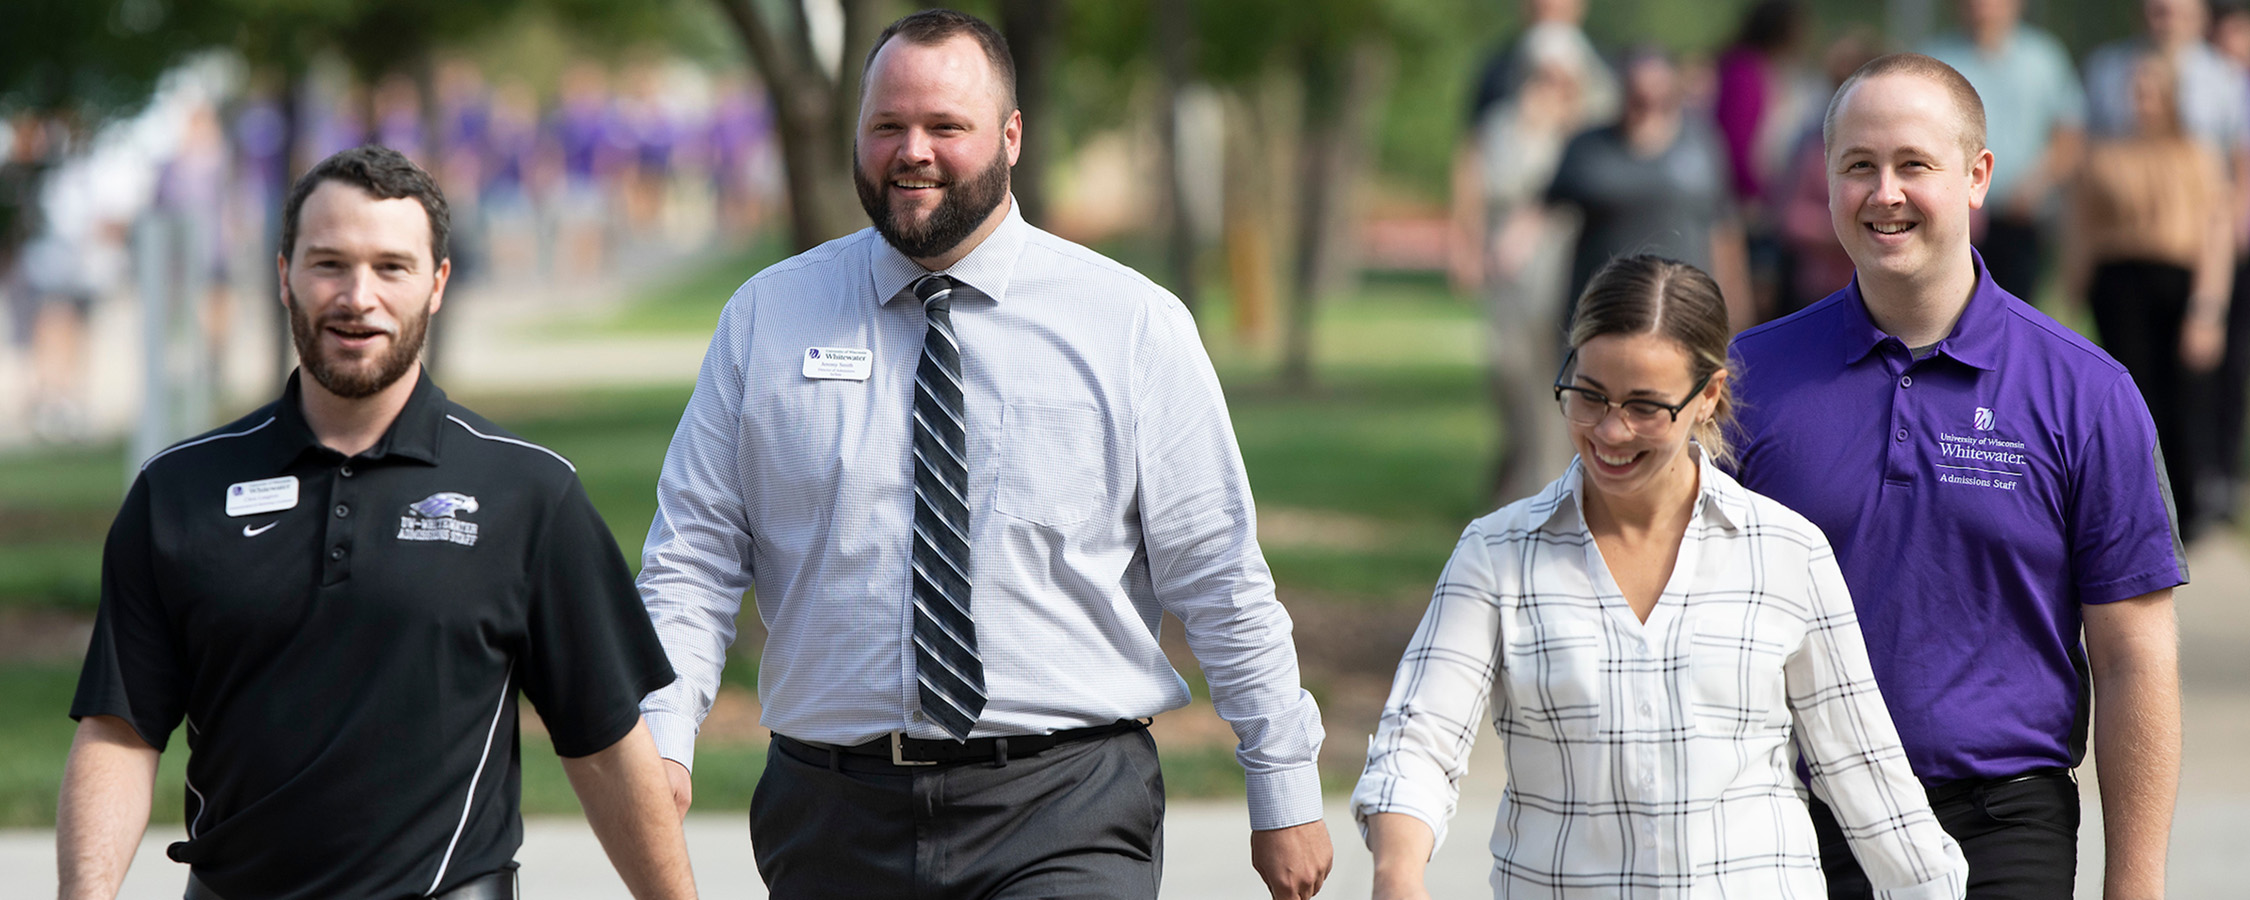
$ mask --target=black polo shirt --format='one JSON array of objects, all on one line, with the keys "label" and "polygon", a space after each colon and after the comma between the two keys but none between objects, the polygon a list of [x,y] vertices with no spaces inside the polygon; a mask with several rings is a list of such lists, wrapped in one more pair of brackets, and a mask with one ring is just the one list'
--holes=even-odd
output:
[{"label": "black polo shirt", "polygon": [[402,413],[376,447],[349,459],[319,444],[302,417],[297,375],[276,403],[150,458],[128,494],[105,547],[100,610],[71,715],[119,715],[160,751],[183,719],[187,726],[187,838],[168,852],[229,900],[420,897],[510,865],[520,841],[517,701],[519,691],[534,703],[562,756],[583,756],[609,747],[634,727],[641,698],[674,678],[617,546],[564,458],[515,437],[446,398],[424,372]]}]

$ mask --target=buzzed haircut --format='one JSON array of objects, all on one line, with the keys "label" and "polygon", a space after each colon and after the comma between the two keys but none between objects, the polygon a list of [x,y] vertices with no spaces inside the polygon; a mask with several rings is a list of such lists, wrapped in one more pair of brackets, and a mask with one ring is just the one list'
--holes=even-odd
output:
[{"label": "buzzed haircut", "polygon": [[1959,113],[1958,134],[1965,157],[1972,158],[1986,147],[1986,117],[1981,98],[1966,78],[1946,63],[1919,53],[1897,53],[1878,57],[1861,66],[1842,82],[1831,97],[1822,122],[1823,146],[1832,143],[1837,115],[1847,95],[1863,81],[1880,76],[1896,74],[1909,75],[1931,81],[1946,89]]},{"label": "buzzed haircut", "polygon": [[1005,39],[999,31],[975,16],[949,9],[935,8],[914,13],[892,23],[879,34],[863,62],[861,77],[863,101],[867,74],[880,50],[895,36],[921,46],[936,46],[963,34],[974,38],[986,55],[999,84],[1003,118],[1018,108],[1015,65]]},{"label": "buzzed haircut", "polygon": [[308,197],[324,182],[334,181],[358,187],[378,199],[413,198],[422,205],[429,220],[433,266],[449,259],[449,205],[431,176],[398,151],[377,145],[365,145],[334,154],[315,165],[293,185],[284,207],[280,251],[285,260],[292,259],[301,210]]}]

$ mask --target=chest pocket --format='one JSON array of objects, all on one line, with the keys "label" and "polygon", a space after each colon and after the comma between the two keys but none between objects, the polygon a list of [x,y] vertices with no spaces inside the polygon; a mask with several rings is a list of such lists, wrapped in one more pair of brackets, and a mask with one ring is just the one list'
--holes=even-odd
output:
[{"label": "chest pocket", "polygon": [[1785,664],[1787,652],[1801,642],[1803,627],[1799,620],[1779,621],[1783,616],[1769,608],[1724,604],[1693,611],[1689,655],[1690,687],[1688,694],[1690,710],[1698,730],[1707,734],[1736,736],[1787,727],[1790,719],[1786,698]]},{"label": "chest pocket", "polygon": [[1534,727],[1543,724],[1562,735],[1590,736],[1597,727],[1605,650],[1599,629],[1592,623],[1561,621],[1535,624],[1522,633],[1523,639],[1509,642],[1504,650],[1503,669],[1499,676],[1509,700],[1521,722]]},{"label": "chest pocket", "polygon": [[999,471],[996,478],[995,509],[1002,514],[1046,526],[1070,526],[1087,520],[1109,496],[1105,467],[1107,441],[1101,413],[1091,405],[1056,402],[1018,402],[1005,404]]}]

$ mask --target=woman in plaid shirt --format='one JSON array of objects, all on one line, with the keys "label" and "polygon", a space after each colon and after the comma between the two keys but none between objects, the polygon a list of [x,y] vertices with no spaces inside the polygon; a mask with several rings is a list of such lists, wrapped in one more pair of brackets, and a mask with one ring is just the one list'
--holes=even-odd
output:
[{"label": "woman in plaid shirt", "polygon": [[1877,689],[1847,591],[1824,535],[1800,515],[1745,489],[1717,468],[1730,411],[1726,305],[1711,277],[1691,266],[1651,255],[1613,260],[1580,298],[1556,395],[1579,458],[1543,491],[1473,522],[1464,533],[1402,662],[1352,805],[1375,857],[1376,898],[1424,898],[1423,871],[1454,810],[1471,745],[1488,703],[1506,746],[1508,777],[1491,842],[1496,898],[1825,897],[1819,852],[1790,750],[1802,746],[1814,791],[1838,811],[1856,854],[1884,898],[1961,898],[1967,864],[1929,809]]}]

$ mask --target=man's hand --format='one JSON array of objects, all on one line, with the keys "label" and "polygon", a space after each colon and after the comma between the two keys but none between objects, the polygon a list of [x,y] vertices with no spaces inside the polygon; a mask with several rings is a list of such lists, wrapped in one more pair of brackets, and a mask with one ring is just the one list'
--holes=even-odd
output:
[{"label": "man's hand", "polygon": [[692,804],[692,776],[688,769],[679,762],[667,758],[663,760],[671,797],[683,821]]},{"label": "man's hand", "polygon": [[1274,900],[1304,900],[1318,893],[1333,864],[1333,849],[1324,821],[1315,821],[1297,826],[1251,832],[1252,864],[1267,886]]}]

